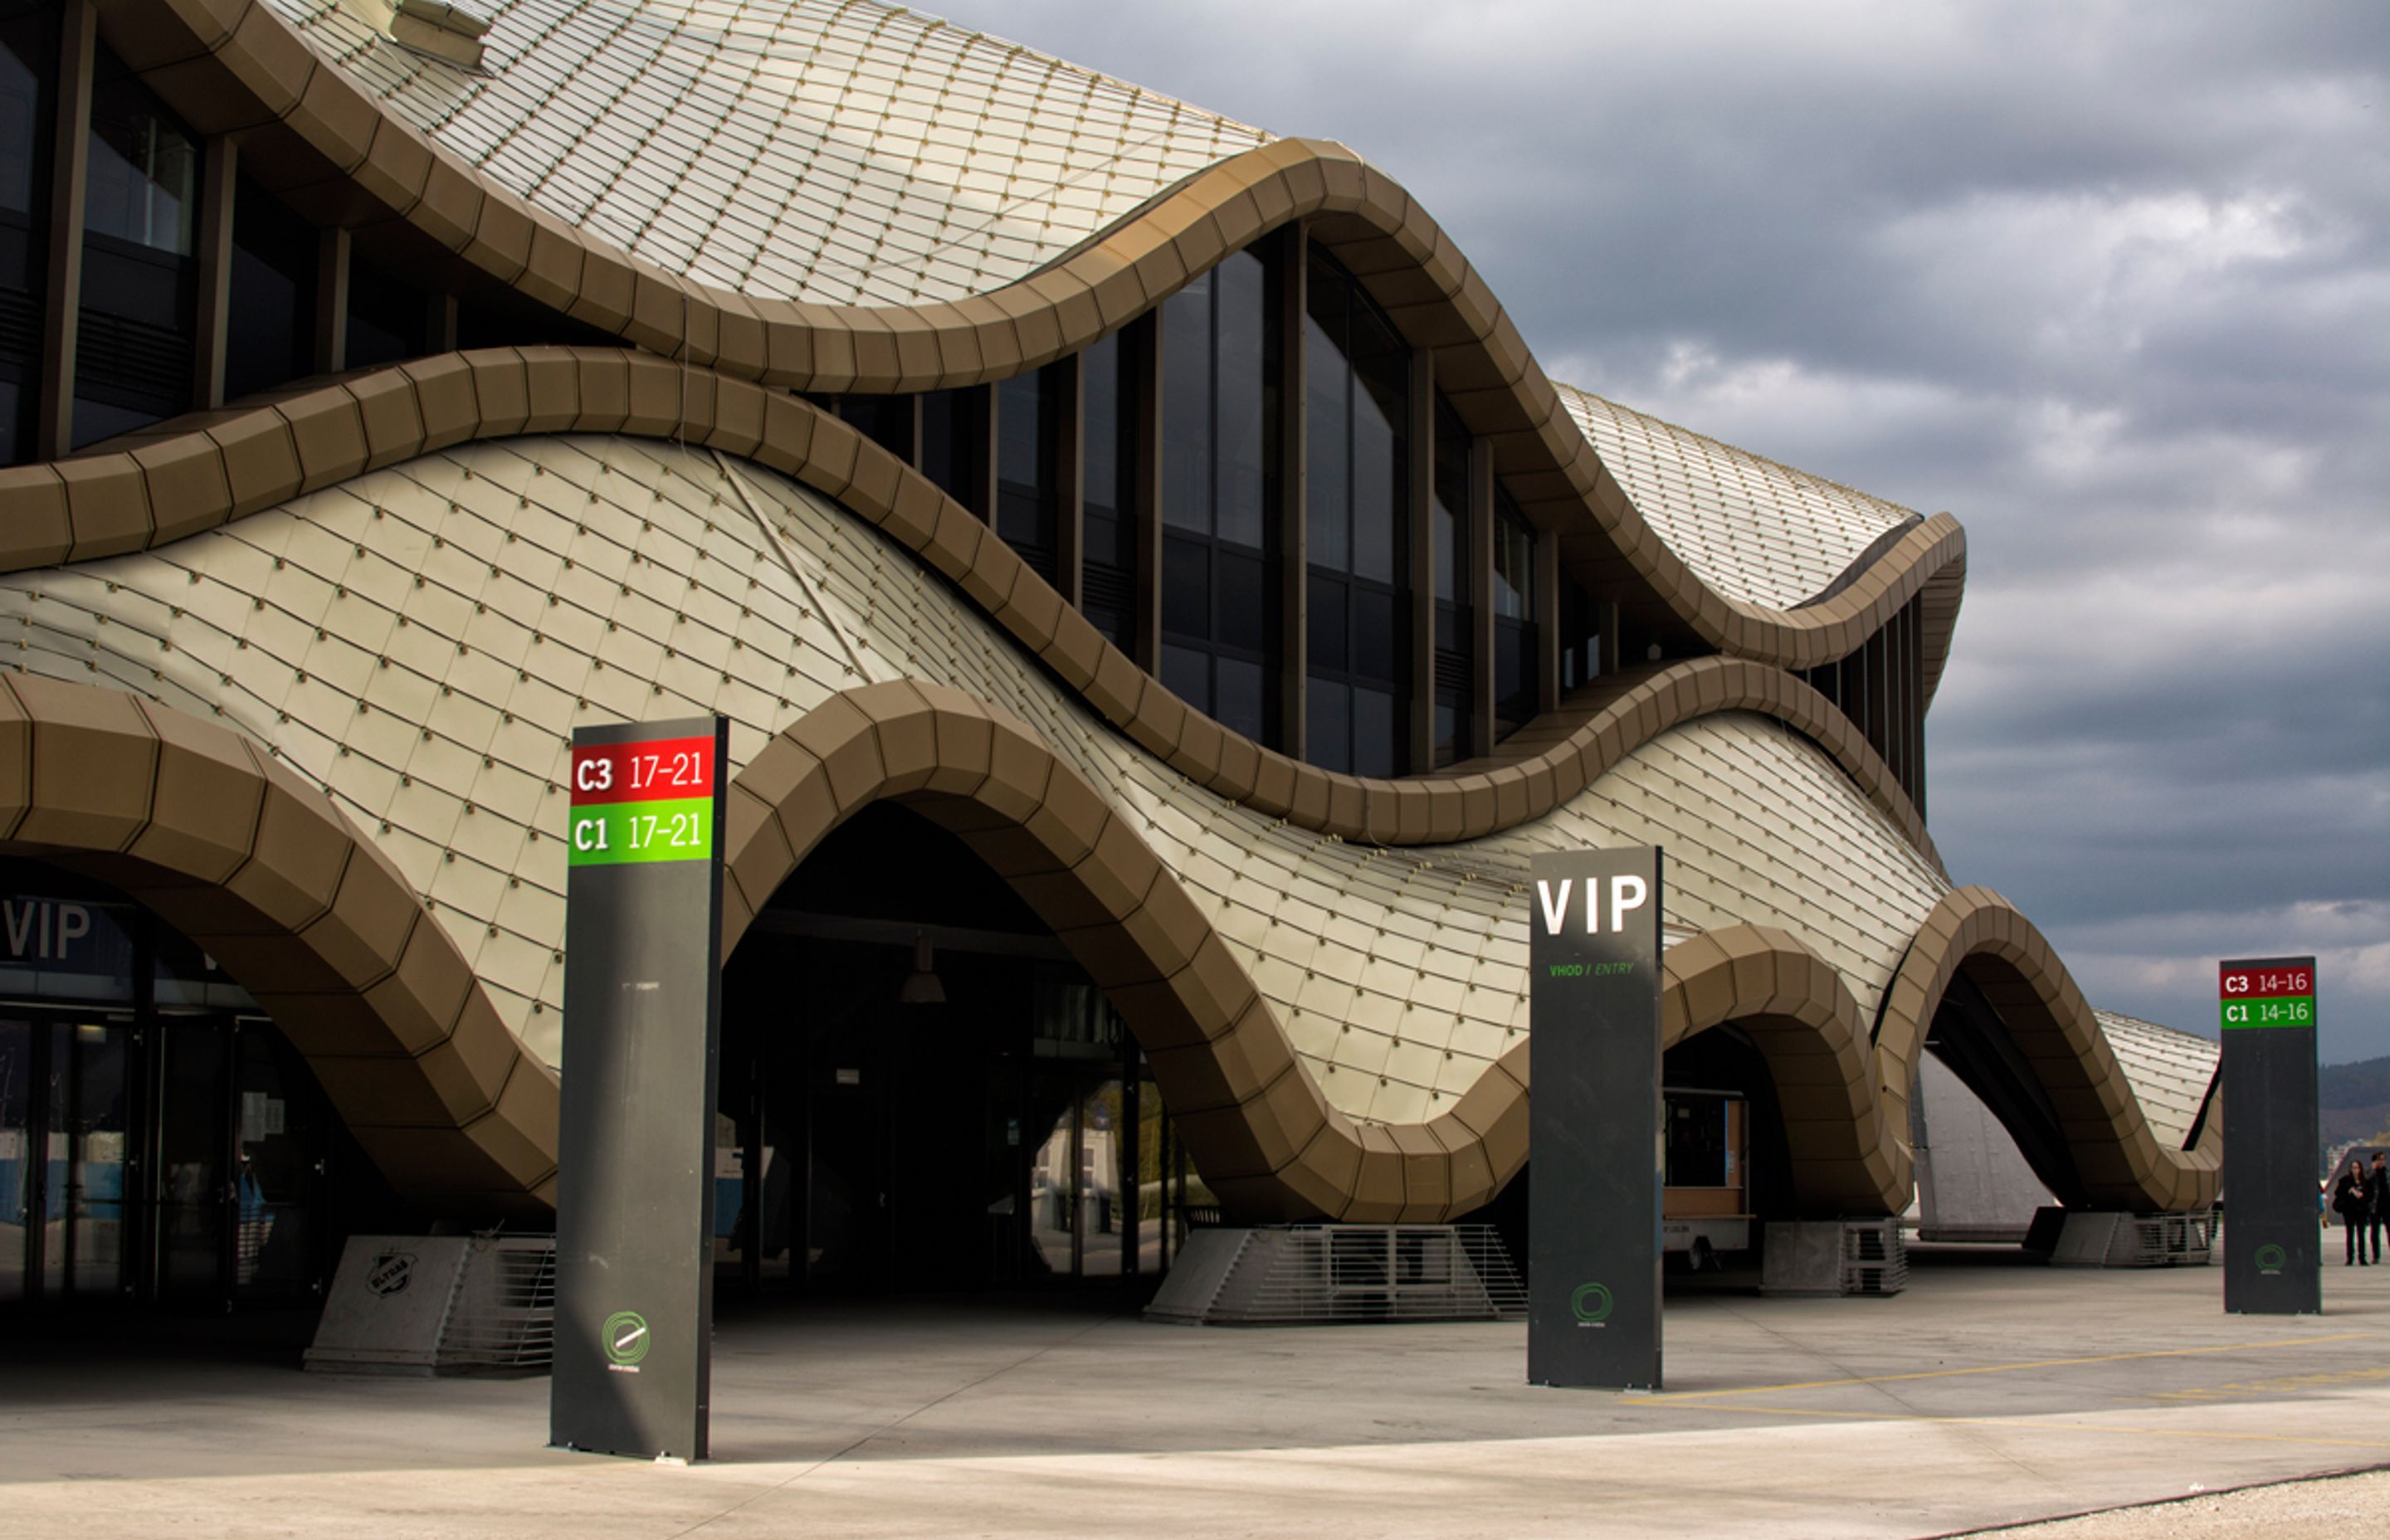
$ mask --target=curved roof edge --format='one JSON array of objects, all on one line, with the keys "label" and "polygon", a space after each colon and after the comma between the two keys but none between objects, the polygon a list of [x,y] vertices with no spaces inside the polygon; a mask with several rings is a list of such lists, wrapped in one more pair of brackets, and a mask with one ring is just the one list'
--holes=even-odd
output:
[{"label": "curved roof edge", "polygon": [[[1935,576],[1955,584],[1965,534],[1947,514],[1926,520],[1839,595],[1809,608],[1786,611],[1727,597],[1703,579],[1634,506],[1488,287],[1437,223],[1393,179],[1332,141],[1281,139],[1216,163],[1089,243],[1016,283],[971,300],[893,308],[752,299],[666,272],[600,243],[495,186],[383,109],[265,6],[240,0],[127,0],[110,11],[109,39],[130,67],[204,133],[247,131],[242,163],[261,183],[328,224],[399,225],[493,282],[649,352],[768,385],[829,391],[908,392],[1000,379],[1074,352],[1140,314],[1233,251],[1302,217],[1414,344],[1437,348],[1439,385],[1471,430],[1491,440],[1497,471],[1528,517],[1559,535],[1562,561],[1585,586],[1627,594],[1629,608],[1683,627],[1717,650],[1796,670],[1849,655]],[[1956,595],[1926,608],[1928,658],[1946,653]]]},{"label": "curved roof edge", "polygon": [[1329,772],[1259,745],[1192,710],[1102,635],[1009,545],[929,481],[838,418],[794,396],[633,351],[560,348],[479,350],[379,368],[277,400],[177,419],[81,459],[0,470],[0,571],[26,571],[153,548],[270,508],[289,498],[461,441],[557,432],[599,432],[678,441],[754,460],[838,499],[944,576],[1101,716],[1182,775],[1220,795],[1320,833],[1391,845],[1441,843],[1496,832],[1551,812],[1659,733],[1698,717],[1737,709],[1769,714],[1818,743],[1897,832],[1939,869],[1940,862],[1921,815],[1890,768],[1844,713],[1790,672],[1746,659],[1710,657],[1602,675],[1477,761],[1396,780]]}]

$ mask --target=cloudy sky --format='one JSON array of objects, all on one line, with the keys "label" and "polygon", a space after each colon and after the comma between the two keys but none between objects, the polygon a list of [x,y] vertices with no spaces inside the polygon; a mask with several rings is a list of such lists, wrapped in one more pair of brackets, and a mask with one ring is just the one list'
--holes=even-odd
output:
[{"label": "cloudy sky", "polygon": [[1432,210],[1491,281],[1550,374],[1784,461],[1966,524],[1970,583],[1952,665],[1930,721],[1931,822],[1955,877],[1998,887],[2046,929],[2097,1004],[2212,1034],[2217,956],[2319,954],[2326,1062],[2390,1054],[2390,28],[2378,2],[2070,4],[1408,4],[1399,0],[1233,0],[1199,8],[1089,0],[949,0],[944,15],[1275,131],[1342,139],[1395,175]]}]

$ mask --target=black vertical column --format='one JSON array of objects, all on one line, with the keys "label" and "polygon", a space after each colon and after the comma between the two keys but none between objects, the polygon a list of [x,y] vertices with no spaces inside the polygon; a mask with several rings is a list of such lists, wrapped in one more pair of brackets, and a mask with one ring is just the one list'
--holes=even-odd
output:
[{"label": "black vertical column", "polygon": [[2223,961],[2219,979],[2226,1199],[2225,1308],[2229,1314],[2320,1314],[2320,1239],[2316,1164],[2319,1147],[2316,1046],[2316,958],[2308,956]]},{"label": "black vertical column", "polygon": [[566,960],[551,1444],[592,1452],[697,1459],[707,1456],[722,881],[719,832],[727,778],[726,718],[577,728],[572,754]]},{"label": "black vertical column", "polygon": [[1658,847],[1537,853],[1531,862],[1531,1000],[1529,1381],[1552,1386],[1656,1390],[1662,1380],[1660,918],[1664,901]]}]

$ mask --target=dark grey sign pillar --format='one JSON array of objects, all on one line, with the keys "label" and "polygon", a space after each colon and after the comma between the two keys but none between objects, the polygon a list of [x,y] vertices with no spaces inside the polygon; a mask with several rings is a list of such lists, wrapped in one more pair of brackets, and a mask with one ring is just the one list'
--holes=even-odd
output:
[{"label": "dark grey sign pillar", "polygon": [[1652,1391],[1662,1384],[1660,919],[1663,903],[1660,851],[1655,847],[1539,853],[1532,858],[1529,914],[1531,993],[1529,1381],[1552,1386]]},{"label": "dark grey sign pillar", "polygon": [[702,718],[576,729],[572,753],[555,1326],[550,1444],[562,1448],[633,1456],[700,1459],[707,1457],[722,876],[719,834],[727,776],[726,719]]},{"label": "dark grey sign pillar", "polygon": [[2320,1244],[2317,1162],[2319,1150],[2316,1046],[2316,958],[2309,956],[2222,961],[2219,981],[2225,1166],[2225,1308],[2228,1313],[2320,1315]]}]

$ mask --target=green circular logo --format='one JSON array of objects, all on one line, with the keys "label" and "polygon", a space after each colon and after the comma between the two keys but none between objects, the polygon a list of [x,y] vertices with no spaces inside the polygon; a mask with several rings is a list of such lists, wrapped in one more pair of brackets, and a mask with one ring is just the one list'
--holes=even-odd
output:
[{"label": "green circular logo", "polygon": [[631,1311],[619,1311],[609,1316],[604,1324],[601,1341],[606,1355],[612,1363],[628,1367],[637,1365],[647,1354],[651,1341],[649,1325],[640,1314]]},{"label": "green circular logo", "polygon": [[2269,1243],[2257,1247],[2254,1258],[2256,1265],[2263,1271],[2278,1271],[2287,1264],[2287,1254],[2285,1249],[2278,1244]]},{"label": "green circular logo", "polygon": [[1607,1320],[1613,1308],[1613,1295],[1604,1284],[1590,1282],[1577,1286],[1571,1297],[1572,1310],[1578,1321],[1587,1324],[1600,1324]]}]

